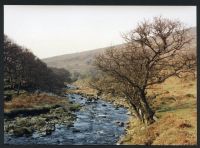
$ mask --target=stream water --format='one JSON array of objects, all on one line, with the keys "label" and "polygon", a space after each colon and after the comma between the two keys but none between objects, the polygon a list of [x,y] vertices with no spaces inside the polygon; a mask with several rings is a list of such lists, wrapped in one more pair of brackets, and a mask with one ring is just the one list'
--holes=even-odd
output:
[{"label": "stream water", "polygon": [[70,144],[71,145],[91,145],[98,144],[115,145],[119,139],[124,133],[125,130],[123,124],[120,125],[119,123],[125,123],[128,119],[127,110],[124,108],[115,108],[112,104],[101,100],[89,101],[85,98],[79,95],[73,94],[69,94],[68,97],[70,101],[81,104],[83,106],[80,111],[75,112],[77,118],[74,123],[74,127],[67,127],[63,125],[56,125],[56,129],[51,135],[41,136],[35,133],[30,137],[15,137],[5,134],[4,135],[4,143],[7,144],[47,144],[66,145]]}]

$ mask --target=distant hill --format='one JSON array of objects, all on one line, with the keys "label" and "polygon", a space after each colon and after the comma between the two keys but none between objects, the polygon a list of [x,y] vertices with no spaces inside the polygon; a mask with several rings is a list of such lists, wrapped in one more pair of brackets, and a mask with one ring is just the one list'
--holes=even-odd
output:
[{"label": "distant hill", "polygon": [[[68,70],[73,73],[74,71],[84,74],[88,72],[92,69],[92,61],[94,57],[100,53],[104,52],[108,47],[105,48],[102,48],[86,51],[78,53],[69,54],[65,54],[60,56],[50,57],[51,58],[42,59],[48,66],[53,67],[60,68],[64,68]],[[192,27],[190,30],[190,34],[195,38],[192,43],[191,46],[193,49],[192,53],[193,52],[196,52],[196,31],[196,27]],[[119,48],[123,46],[123,44],[119,44],[121,45],[116,45],[115,47]]]},{"label": "distant hill", "polygon": [[[110,47],[105,47],[107,48],[101,48],[87,51],[76,53],[70,54],[66,54],[59,56],[52,57],[44,59],[42,59],[47,65],[51,67],[64,68],[70,71],[71,72],[75,72],[75,71],[83,74],[86,73],[91,70],[93,66],[92,65],[92,61],[95,56],[105,51],[105,50]],[[120,45],[118,45],[114,46],[120,48],[120,46],[124,46],[122,44]]]}]

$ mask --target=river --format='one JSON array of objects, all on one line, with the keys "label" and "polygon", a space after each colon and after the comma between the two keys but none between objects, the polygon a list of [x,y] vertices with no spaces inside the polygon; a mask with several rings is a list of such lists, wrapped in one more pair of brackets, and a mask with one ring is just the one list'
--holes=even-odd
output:
[{"label": "river", "polygon": [[67,94],[70,101],[81,104],[82,107],[81,110],[75,112],[77,117],[72,127],[67,127],[63,125],[56,125],[55,131],[50,135],[43,136],[39,136],[36,132],[30,137],[16,137],[4,134],[4,144],[40,144],[73,145],[93,145],[97,144],[99,145],[103,144],[110,145],[115,145],[119,139],[125,132],[124,124],[128,119],[127,110],[121,107],[117,108],[112,104],[99,99],[100,100],[95,100],[89,101],[85,98],[80,95],[74,94]]}]

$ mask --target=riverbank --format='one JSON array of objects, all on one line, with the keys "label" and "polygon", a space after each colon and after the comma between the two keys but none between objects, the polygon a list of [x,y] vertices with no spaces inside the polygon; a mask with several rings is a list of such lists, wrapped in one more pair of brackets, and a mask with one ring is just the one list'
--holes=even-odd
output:
[{"label": "riverbank", "polygon": [[66,90],[66,93],[73,93],[82,95],[88,98],[94,99],[98,99],[99,98],[107,102],[109,102],[113,104],[114,106],[123,107],[128,108],[126,109],[130,108],[129,104],[128,104],[127,100],[122,97],[118,96],[114,96],[110,94],[103,94],[99,96],[97,96],[97,90],[91,88],[88,83],[89,81],[89,79],[84,79],[77,81],[73,83],[77,88],[78,89]]},{"label": "riverbank", "polygon": [[[19,134],[23,131],[25,135],[19,135],[12,136],[4,132],[4,143],[7,144],[46,144],[67,145],[65,144],[75,145],[96,144],[115,145],[119,139],[122,134],[123,136],[125,129],[125,123],[128,119],[127,110],[122,107],[116,107],[112,104],[99,99],[97,100],[91,100],[80,95],[74,94],[65,94],[71,104],[78,104],[75,106],[81,106],[80,110],[75,111],[74,114],[76,116],[76,120],[73,121],[73,124],[68,124],[70,120],[65,124],[62,122],[59,123],[58,120],[54,120],[54,127],[51,133],[52,124],[48,124],[48,134],[46,130],[44,133],[34,132],[32,135],[28,134],[29,130],[28,128],[33,126],[31,123],[36,120],[35,124],[41,123],[40,125],[43,129],[47,126],[41,122],[41,118],[42,119],[46,118],[47,114],[51,116],[56,112],[51,110],[51,115],[48,113],[37,116],[26,117],[16,117],[16,121],[11,125],[19,124],[19,127],[21,127],[23,122],[25,124],[25,128],[20,128],[18,135]],[[63,111],[61,115],[68,117]],[[45,120],[45,122],[52,123],[52,122]],[[66,118],[62,116],[61,120]],[[71,107],[74,109],[76,107]],[[16,133],[16,128],[14,133]],[[59,114],[56,114],[57,117]]]},{"label": "riverbank", "polygon": [[179,79],[175,77],[172,77],[162,84],[155,86],[148,91],[149,95],[153,95],[157,97],[151,100],[151,106],[156,110],[156,114],[159,120],[149,126],[145,126],[136,121],[131,120],[127,129],[127,134],[121,139],[120,143],[125,144],[154,145],[196,145],[197,143],[197,94],[196,79],[189,77],[185,79]]},{"label": "riverbank", "polygon": [[[180,79],[173,77],[169,79],[164,83],[159,85],[155,85],[150,89],[148,91],[149,101],[153,109],[156,110],[156,116],[159,118],[156,122],[149,126],[146,126],[137,121],[134,116],[131,117],[126,127],[126,133],[118,142],[118,144],[122,144],[145,145],[193,145],[197,144],[197,107],[196,100],[197,96],[196,89],[197,91],[196,83],[196,79],[190,76],[190,77],[184,79]],[[74,92],[91,96],[96,96],[97,91],[90,88],[87,84],[89,80],[80,80],[74,84],[80,89],[74,90]],[[115,96],[105,96],[99,98],[103,98],[107,101],[120,105],[127,107],[131,111],[126,101],[122,98]]]},{"label": "riverbank", "polygon": [[43,135],[50,135],[55,129],[55,125],[58,124],[64,124],[68,126],[71,126],[76,117],[75,116],[73,112],[74,111],[80,107],[76,104],[73,104],[68,101],[66,97],[62,97],[55,95],[46,93],[34,94],[26,93],[24,93],[18,96],[13,96],[12,100],[10,101],[5,101],[4,104],[4,131],[6,134],[13,135],[17,137],[25,136],[28,137],[32,135],[33,133],[37,133],[42,136]]}]

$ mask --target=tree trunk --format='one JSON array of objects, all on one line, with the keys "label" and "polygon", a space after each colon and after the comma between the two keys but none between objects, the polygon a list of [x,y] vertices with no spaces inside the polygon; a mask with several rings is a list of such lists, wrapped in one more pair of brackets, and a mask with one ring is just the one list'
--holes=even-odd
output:
[{"label": "tree trunk", "polygon": [[144,109],[144,114],[146,119],[145,119],[148,125],[153,123],[154,122],[155,122],[154,118],[153,120],[154,112],[149,105],[147,101],[146,96],[144,92],[142,92],[141,95],[141,102]]},{"label": "tree trunk", "polygon": [[[145,123],[149,124],[148,125],[156,121],[153,119],[154,115],[154,113],[152,109],[150,107],[146,99],[145,93],[143,91],[141,94],[137,93],[132,97],[129,95],[125,94],[127,99],[128,100],[130,104],[133,108],[135,112],[136,117],[142,122]],[[136,103],[132,100],[136,99],[136,97],[139,102],[137,103]]]},{"label": "tree trunk", "polygon": [[139,106],[135,104],[132,100],[133,99],[128,97],[129,102],[133,108],[136,116],[140,121],[144,123],[144,119],[142,115],[141,113],[140,115],[140,110]]},{"label": "tree trunk", "polygon": [[19,81],[17,89],[17,95],[19,95],[20,85],[21,85]]},{"label": "tree trunk", "polygon": [[131,105],[134,109],[136,115],[139,120],[143,122],[143,120],[141,116],[137,107],[130,101]]}]

